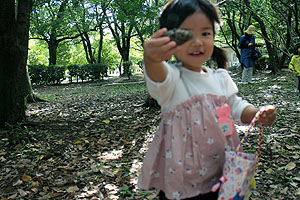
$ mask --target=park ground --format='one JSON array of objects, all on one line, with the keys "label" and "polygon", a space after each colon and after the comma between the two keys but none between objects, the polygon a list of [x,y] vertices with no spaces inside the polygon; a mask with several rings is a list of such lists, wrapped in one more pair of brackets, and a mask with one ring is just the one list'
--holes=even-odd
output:
[{"label": "park ground", "polygon": [[[152,139],[160,119],[160,111],[156,108],[148,108],[143,106],[147,95],[145,84],[141,77],[135,76],[130,81],[123,78],[117,78],[105,80],[99,82],[66,84],[47,86],[34,86],[34,91],[38,96],[47,101],[29,104],[26,111],[27,119],[21,125],[11,127],[7,130],[1,130],[0,147],[0,200],[13,199],[23,200],[48,199],[70,200],[75,199],[107,200],[111,199],[130,200],[157,200],[157,190],[143,191],[136,187],[137,177],[147,148]],[[265,71],[259,71],[254,74],[254,84],[244,86],[240,82],[240,72],[236,68],[229,71],[240,89],[239,95],[257,106],[271,104],[277,107],[278,115],[276,123],[271,127],[264,127],[263,147],[256,178],[257,188],[253,193],[252,200],[285,200],[300,199],[300,119],[300,98],[297,93],[294,75],[286,69],[275,75]],[[256,127],[245,144],[244,149],[249,152],[255,152],[257,148],[258,136],[258,128]],[[237,129],[241,136],[245,132],[248,126],[237,124]]]}]

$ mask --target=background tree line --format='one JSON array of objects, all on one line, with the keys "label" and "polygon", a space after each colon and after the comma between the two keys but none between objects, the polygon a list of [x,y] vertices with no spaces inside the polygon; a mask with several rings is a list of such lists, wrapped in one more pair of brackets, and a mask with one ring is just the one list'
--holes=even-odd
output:
[{"label": "background tree line", "polygon": [[[0,101],[0,126],[4,126],[5,122],[12,123],[21,122],[25,116],[25,101],[35,100],[26,68],[26,64],[46,64],[50,65],[79,64],[91,64],[100,63],[112,68],[123,68],[124,75],[129,75],[130,63],[142,63],[143,42],[156,31],[158,27],[157,17],[167,0],[40,0],[2,0],[0,8],[0,86],[3,96]],[[228,45],[241,57],[237,46],[239,38],[250,24],[255,25],[258,32],[256,41],[264,44],[264,51],[269,57],[269,67],[274,73],[289,63],[293,46],[300,41],[299,18],[299,0],[216,0],[223,20],[220,31],[216,38],[218,46]],[[30,48],[27,47],[30,40]]]}]

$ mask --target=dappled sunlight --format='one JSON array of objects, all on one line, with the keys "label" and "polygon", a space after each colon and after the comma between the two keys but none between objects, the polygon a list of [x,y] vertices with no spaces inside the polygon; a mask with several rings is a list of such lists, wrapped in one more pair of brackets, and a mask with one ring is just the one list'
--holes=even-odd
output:
[{"label": "dappled sunlight", "polygon": [[114,150],[107,152],[102,153],[99,157],[99,159],[105,162],[111,160],[113,160],[121,158],[123,154],[123,151],[121,150],[115,150],[114,148]]},{"label": "dappled sunlight", "polygon": [[277,90],[282,88],[283,87],[276,85],[270,86],[271,89],[273,89]]},{"label": "dappled sunlight", "polygon": [[152,141],[154,137],[154,133],[153,135],[148,132],[145,134],[148,135],[144,137],[146,137],[141,149],[140,148],[139,153],[143,154],[147,152],[148,149],[150,144]]},{"label": "dappled sunlight", "polygon": [[100,188],[102,187],[102,183],[95,185],[93,185],[93,182],[88,183],[91,185],[84,187],[81,193],[75,196],[76,199],[80,199],[85,198],[92,197],[93,200],[100,200],[104,198],[104,195],[101,193]]},{"label": "dappled sunlight", "polygon": [[239,125],[235,124],[235,128],[236,128],[238,134],[241,135],[245,134],[248,129],[249,125],[240,125],[242,124]]},{"label": "dappled sunlight", "polygon": [[115,200],[119,199],[119,196],[115,195],[117,194],[119,190],[117,186],[114,184],[107,184],[104,186],[107,191],[108,197],[108,199]]},{"label": "dappled sunlight", "polygon": [[[239,136],[240,136],[240,139],[242,139],[242,138],[247,132],[249,128],[249,125],[237,124],[235,124],[235,127]],[[250,135],[255,135],[259,134],[259,129],[258,125],[254,127],[250,130]]]},{"label": "dappled sunlight", "polygon": [[34,107],[32,108],[31,109],[26,111],[27,114],[29,115],[36,116],[47,113],[51,114],[51,109],[48,107],[44,108],[40,108],[36,107],[34,109]]},{"label": "dappled sunlight", "polygon": [[[133,174],[139,174],[139,172],[141,168],[143,163],[140,160],[136,159],[135,160],[134,159],[130,169],[130,173]],[[136,185],[138,180],[138,176],[132,176],[131,180],[130,178],[130,183]]]}]

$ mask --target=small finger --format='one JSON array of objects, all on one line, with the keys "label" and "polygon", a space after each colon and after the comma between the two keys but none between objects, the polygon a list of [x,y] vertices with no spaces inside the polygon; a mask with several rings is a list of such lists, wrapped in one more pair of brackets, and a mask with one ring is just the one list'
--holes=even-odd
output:
[{"label": "small finger", "polygon": [[167,29],[165,28],[163,28],[157,31],[157,32],[153,34],[151,38],[159,38],[160,37],[167,32]]}]

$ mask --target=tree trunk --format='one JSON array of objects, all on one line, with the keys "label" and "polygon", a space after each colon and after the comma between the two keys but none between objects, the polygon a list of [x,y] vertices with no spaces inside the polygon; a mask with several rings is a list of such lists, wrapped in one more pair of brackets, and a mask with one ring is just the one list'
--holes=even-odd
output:
[{"label": "tree trunk", "polygon": [[0,127],[4,127],[6,122],[11,124],[15,124],[22,121],[25,117],[25,105],[24,101],[25,97],[25,90],[22,84],[28,81],[24,81],[27,74],[26,68],[26,64],[28,53],[28,45],[29,23],[32,6],[33,2],[30,0],[18,1],[17,10],[15,6],[15,1],[7,0],[2,0],[0,8],[0,85],[0,91],[2,95],[0,99]]},{"label": "tree trunk", "polygon": [[99,43],[98,54],[98,58],[97,62],[100,63],[101,63],[102,59],[102,53],[103,45],[104,35],[104,31],[102,27],[102,22],[101,25],[99,29],[100,37]]},{"label": "tree trunk", "polygon": [[32,0],[26,1],[28,2],[20,1],[19,6],[18,18],[19,30],[19,34],[18,38],[20,38],[20,43],[22,47],[23,56],[21,65],[19,65],[18,72],[18,77],[19,77],[17,81],[18,89],[18,93],[25,97],[27,103],[35,102],[39,100],[41,100],[33,94],[33,92],[29,75],[27,67],[28,49],[29,34],[30,22],[30,16],[32,9],[32,4],[33,6]]},{"label": "tree trunk", "polygon": [[51,36],[50,40],[46,43],[48,43],[49,53],[49,65],[56,65],[57,55],[57,50],[59,42],[60,41],[56,40],[55,36]]},{"label": "tree trunk", "polygon": [[85,32],[81,34],[81,37],[83,45],[85,50],[86,58],[89,64],[93,64],[96,63],[96,59],[94,58],[94,54],[92,48],[91,42],[90,41],[89,36],[87,32]]}]

